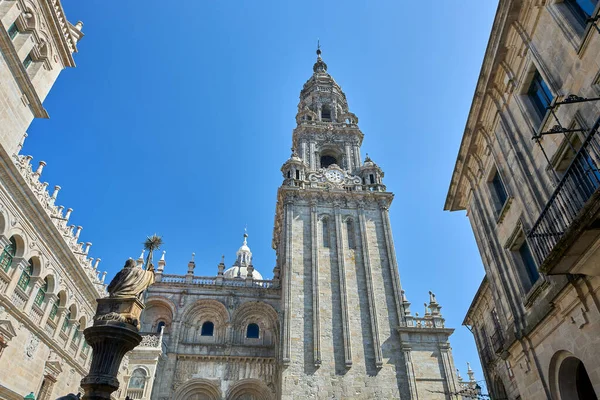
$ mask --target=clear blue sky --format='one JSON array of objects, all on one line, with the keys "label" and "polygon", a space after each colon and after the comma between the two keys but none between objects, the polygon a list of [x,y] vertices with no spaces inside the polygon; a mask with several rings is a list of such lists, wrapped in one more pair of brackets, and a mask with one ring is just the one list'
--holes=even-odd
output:
[{"label": "clear blue sky", "polygon": [[246,224],[256,269],[269,278],[276,259],[271,243],[277,188],[282,180],[280,166],[289,156],[299,92],[312,73],[317,37],[321,40],[323,56],[333,77],[342,87],[364,133],[363,156],[367,152],[384,169],[387,188],[396,194],[391,216],[402,282],[415,311],[421,314],[430,289],[436,293],[448,326],[457,328],[452,340],[456,364],[465,376],[466,362],[471,361],[482,379],[472,334],[461,323],[484,272],[465,212],[449,213],[442,210],[498,1],[479,0],[414,2],[396,1],[213,1],[181,0],[176,2],[138,1],[61,0],[70,21],[83,20],[85,35],[75,56],[77,68],[64,71],[44,104],[52,118],[33,122],[23,153],[48,163],[41,180],[63,186],[57,203],[74,208],[71,222],[84,227],[81,240],[94,242],[90,254],[103,260],[100,265],[110,279],[128,257],[138,258],[146,234],[162,234],[167,252],[167,273],[184,273],[192,252],[196,253],[197,275],[215,275],[222,253],[228,265],[232,263]]}]

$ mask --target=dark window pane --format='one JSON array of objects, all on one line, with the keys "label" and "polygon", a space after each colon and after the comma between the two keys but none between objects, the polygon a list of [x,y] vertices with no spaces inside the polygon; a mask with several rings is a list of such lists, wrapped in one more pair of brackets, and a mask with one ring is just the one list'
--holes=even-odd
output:
[{"label": "dark window pane", "polygon": [[162,329],[166,324],[164,321],[160,321],[157,326],[157,332],[160,333]]},{"label": "dark window pane", "polygon": [[565,0],[565,3],[569,8],[577,20],[583,25],[587,24],[587,19],[593,15],[595,9],[597,4],[597,0]]},{"label": "dark window pane", "polygon": [[201,336],[213,336],[214,330],[214,324],[211,322],[204,322],[201,329]]},{"label": "dark window pane", "polygon": [[23,65],[25,68],[26,69],[30,66],[33,60],[32,59],[31,55],[29,54],[23,61]]},{"label": "dark window pane", "polygon": [[553,99],[553,96],[549,88],[545,82],[542,78],[538,71],[536,71],[532,79],[530,86],[528,90],[528,95],[541,119],[546,115],[546,109],[551,103]]},{"label": "dark window pane", "polygon": [[492,184],[498,198],[500,208],[503,207],[508,197],[506,190],[498,172],[496,172],[492,181]]},{"label": "dark window pane", "polygon": [[528,244],[524,242],[519,249],[519,253],[525,267],[531,286],[539,279],[539,273]]},{"label": "dark window pane", "polygon": [[13,23],[8,29],[8,34],[11,40],[15,38],[19,32],[19,31],[15,23]]},{"label": "dark window pane", "polygon": [[259,338],[259,332],[260,330],[258,325],[254,323],[250,323],[247,328],[247,332],[246,337],[249,338]]},{"label": "dark window pane", "polygon": [[337,164],[337,161],[335,157],[327,155],[325,155],[321,157],[321,166],[322,168],[326,168],[333,164]]}]

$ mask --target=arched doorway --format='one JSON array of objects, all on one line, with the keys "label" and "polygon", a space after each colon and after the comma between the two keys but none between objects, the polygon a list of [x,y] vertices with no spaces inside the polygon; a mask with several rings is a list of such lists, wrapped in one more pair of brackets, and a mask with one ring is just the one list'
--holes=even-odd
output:
[{"label": "arched doorway", "polygon": [[598,400],[598,399],[584,364],[581,360],[573,356],[570,356],[565,358],[559,366],[558,375],[558,388],[561,399],[578,400]]},{"label": "arched doorway", "polygon": [[502,381],[498,376],[494,381],[494,400],[508,400],[508,398],[505,387]]}]

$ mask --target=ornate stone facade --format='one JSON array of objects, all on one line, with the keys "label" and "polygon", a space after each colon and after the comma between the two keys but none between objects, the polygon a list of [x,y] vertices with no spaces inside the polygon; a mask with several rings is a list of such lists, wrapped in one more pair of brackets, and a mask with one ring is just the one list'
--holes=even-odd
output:
[{"label": "ornate stone facade", "polygon": [[[411,312],[409,303],[401,288],[388,211],[393,198],[382,182],[384,172],[368,157],[362,163],[360,152],[363,135],[341,89],[329,74],[319,52],[313,75],[302,88],[293,138],[293,155],[282,167],[284,181],[278,192],[273,242],[277,257],[273,280],[264,280],[252,264],[252,256],[245,237],[233,266],[227,270],[222,262],[215,277],[195,277],[193,257],[186,276],[166,275],[164,255],[158,265],[156,283],[149,289],[142,321],[142,331],[155,332],[162,330],[165,352],[154,361],[144,355],[145,349],[135,349],[130,356],[126,374],[138,377],[120,395],[135,398],[168,400],[219,399],[456,399],[467,384],[457,379],[448,338],[454,330],[445,327],[438,302],[431,292],[423,316]],[[142,376],[155,377],[141,386]]]},{"label": "ornate stone facade", "polygon": [[600,393],[600,277],[599,246],[600,196],[599,151],[600,42],[597,1],[544,1],[500,0],[445,206],[448,211],[466,210],[481,254],[486,274],[464,321],[473,331],[492,398],[523,399],[595,399]]},{"label": "ornate stone facade", "polygon": [[97,270],[99,258],[95,262],[88,256],[91,244],[79,243],[80,227],[75,228],[68,223],[72,210],[57,205],[59,186],[48,192],[47,183],[42,181],[43,161],[32,168],[30,156],[19,155],[27,129],[33,118],[48,118],[42,102],[63,68],[74,66],[73,53],[77,51],[77,43],[82,36],[82,23],[73,25],[67,21],[60,0],[0,0],[0,280],[0,398],[21,399],[32,391],[37,399],[48,400],[69,392],[78,392],[81,377],[86,374],[90,359],[90,350],[83,339],[82,331],[89,323],[94,311],[96,298],[104,295],[105,288]]}]

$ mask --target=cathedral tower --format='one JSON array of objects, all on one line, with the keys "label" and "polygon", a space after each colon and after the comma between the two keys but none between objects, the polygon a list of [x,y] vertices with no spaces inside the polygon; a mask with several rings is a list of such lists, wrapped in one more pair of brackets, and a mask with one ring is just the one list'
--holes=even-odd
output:
[{"label": "cathedral tower", "polygon": [[277,256],[275,276],[281,278],[282,316],[280,355],[282,365],[280,379],[281,399],[292,399],[303,394],[308,398],[414,399],[447,398],[455,391],[457,383],[448,339],[453,330],[444,328],[439,306],[432,294],[423,317],[411,315],[408,302],[402,293],[388,211],[393,197],[382,182],[383,172],[368,156],[361,162],[362,133],[358,126],[358,118],[350,110],[345,95],[328,71],[319,49],[312,75],[301,90],[291,157],[282,167],[284,181],[279,189],[273,241]]}]

